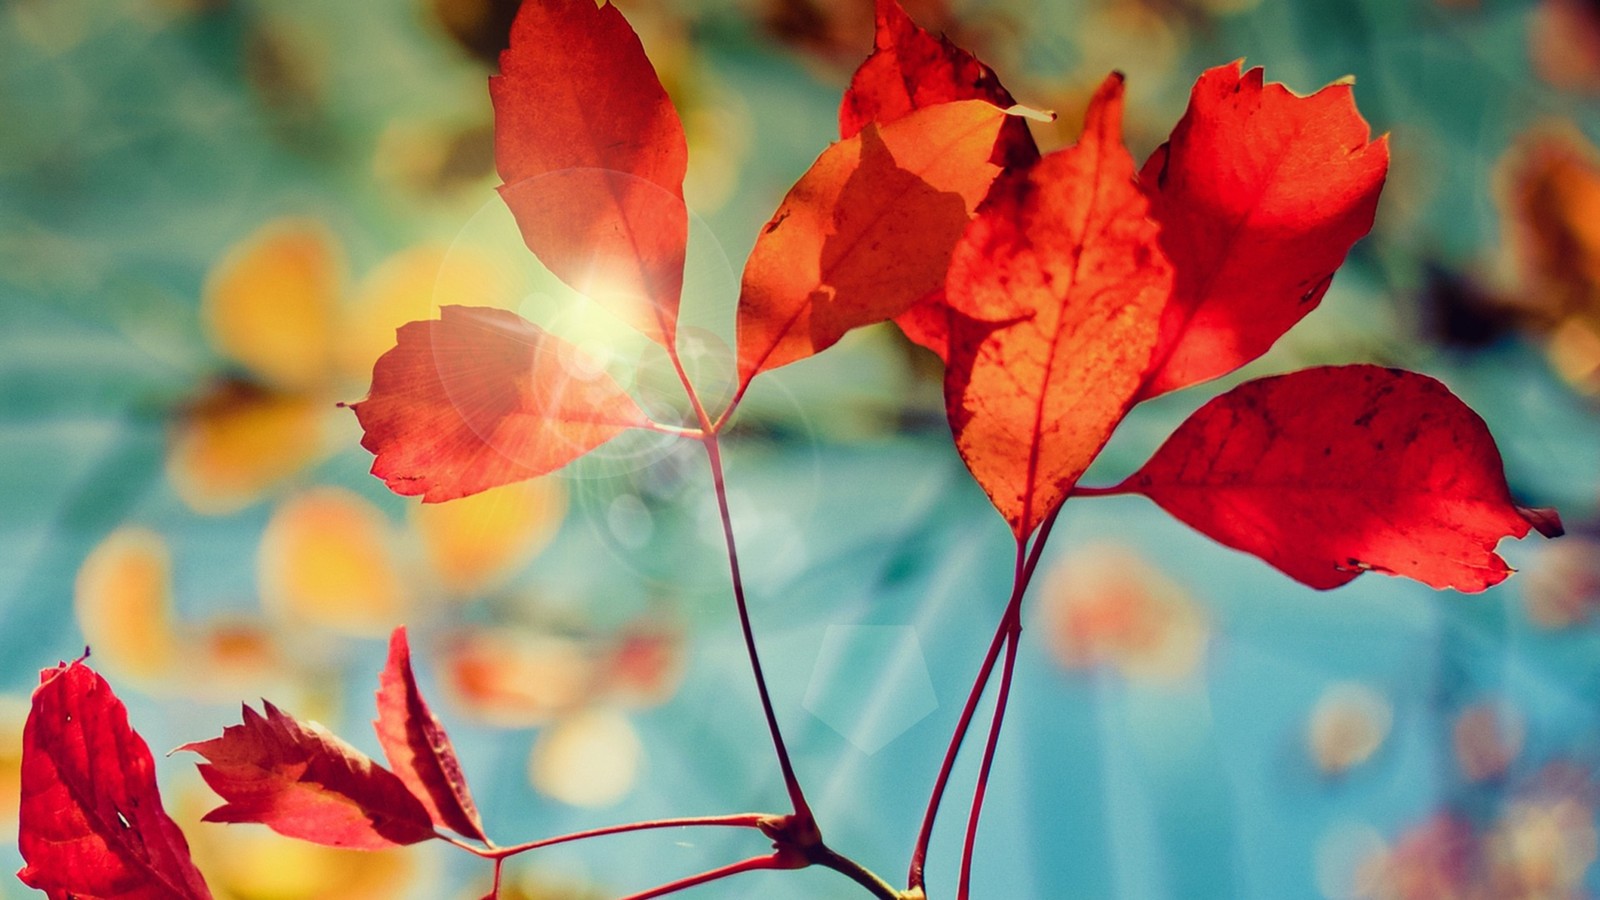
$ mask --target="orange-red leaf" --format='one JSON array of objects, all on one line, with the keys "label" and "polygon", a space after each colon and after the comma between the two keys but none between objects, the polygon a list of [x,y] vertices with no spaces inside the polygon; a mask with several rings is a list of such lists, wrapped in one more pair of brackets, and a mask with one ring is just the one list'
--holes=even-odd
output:
[{"label": "orange-red leaf", "polygon": [[436,836],[427,810],[398,777],[316,723],[301,723],[264,701],[264,715],[244,705],[242,724],[225,727],[222,736],[177,748],[201,754],[208,762],[197,765],[203,778],[226,802],[204,816],[204,822],[261,823],[286,836],[336,847],[370,850],[413,844]]},{"label": "orange-red leaf", "polygon": [[[942,35],[936,35],[915,24],[897,0],[876,0],[875,49],[854,74],[841,103],[839,116],[841,138],[851,138],[869,123],[888,124],[922,108],[958,100],[983,99],[1003,109],[1017,103],[990,67]],[[1015,117],[1006,121],[998,147],[1003,165],[1026,166],[1037,160],[1039,153],[1024,120]]]},{"label": "orange-red leaf", "polygon": [[760,235],[745,268],[737,320],[741,385],[764,371],[810,356],[830,346],[851,329],[891,318],[939,287],[944,278],[951,250],[1000,169],[991,160],[1006,113],[986,101],[970,100],[930,106],[882,127],[872,124],[827,149],[792,189]]},{"label": "orange-red leaf", "polygon": [[1140,179],[1151,196],[1152,214],[1162,225],[1161,245],[1177,273],[1173,296],[1163,318],[1155,368],[1142,395],[1146,398],[1225,374],[1262,355],[1286,330],[1317,306],[1352,245],[1370,230],[1388,165],[1387,138],[1371,139],[1368,125],[1355,108],[1350,83],[1335,83],[1308,97],[1297,97],[1281,84],[1264,84],[1260,67],[1242,73],[1237,62],[1205,71],[1192,90],[1190,106],[1164,145],[1145,163]]},{"label": "orange-red leaf", "polygon": [[[982,99],[1007,109],[1017,102],[989,67],[944,36],[931,33],[914,23],[897,0],[876,0],[875,50],[855,73],[840,105],[840,137],[851,138],[870,122],[885,125],[921,108],[956,100]],[[948,336],[948,311],[944,302],[941,283],[931,294],[894,318],[896,323],[909,338],[946,359]],[[1008,167],[1025,167],[1036,162],[1040,154],[1024,119],[1012,116],[1002,125],[994,161]]]},{"label": "orange-red leaf", "polygon": [[573,346],[506,310],[446,306],[439,319],[409,323],[398,330],[398,345],[379,358],[368,398],[352,406],[365,432],[361,445],[376,455],[371,471],[397,493],[423,496],[424,503],[447,500],[554,471],[630,427],[648,426],[646,416],[615,382]]},{"label": "orange-red leaf", "polygon": [[1504,477],[1500,455],[1483,420],[1439,382],[1419,374],[1368,365],[1315,368],[1245,383],[1205,405],[1185,422],[1143,467],[1116,490],[1145,494],[1176,517],[1219,542],[1257,556],[1301,582],[1320,590],[1341,586],[1368,569],[1414,578],[1433,587],[1478,592],[1503,580],[1512,571],[1493,549],[1503,536],[1522,538],[1534,524],[1547,534],[1559,534],[1559,521],[1551,510],[1523,511],[1514,505]]},{"label": "orange-red leaf", "polygon": [[434,823],[470,838],[485,840],[482,823],[449,737],[421,695],[410,664],[410,652],[405,629],[402,625],[392,633],[387,664],[381,676],[377,699],[378,716],[375,727],[386,758],[395,773],[415,797],[421,801]]},{"label": "orange-red leaf", "polygon": [[946,295],[954,312],[945,400],[956,443],[971,472],[1020,537],[1031,533],[1060,503],[1126,413],[1146,371],[1172,274],[1157,244],[1157,230],[1134,178],[1134,164],[1121,140],[1122,78],[1113,74],[1092,99],[1079,143],[1045,157],[1030,170],[998,181],[952,256]]},{"label": "orange-red leaf", "polygon": [[542,0],[523,4],[511,31],[510,48],[500,56],[501,74],[489,82],[495,113],[495,153],[502,196],[517,220],[527,245],[553,273],[656,341],[668,346],[673,338],[682,282],[688,220],[681,190],[688,160],[683,126],[631,26],[610,2],[598,7],[592,0]]},{"label": "orange-red leaf", "polygon": [[106,681],[80,661],[43,670],[24,729],[18,840],[26,865],[17,873],[22,882],[57,900],[116,898],[120,900],[210,900],[212,895],[192,861],[184,835],[163,809],[149,747],[128,723],[126,711]]}]

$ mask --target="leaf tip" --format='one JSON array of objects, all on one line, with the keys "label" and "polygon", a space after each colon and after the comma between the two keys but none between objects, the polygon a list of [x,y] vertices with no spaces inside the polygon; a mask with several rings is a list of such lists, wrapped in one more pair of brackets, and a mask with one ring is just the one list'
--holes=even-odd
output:
[{"label": "leaf tip", "polygon": [[1541,535],[1551,539],[1563,536],[1565,532],[1564,525],[1557,510],[1552,507],[1529,507],[1517,506],[1516,511],[1525,520]]}]

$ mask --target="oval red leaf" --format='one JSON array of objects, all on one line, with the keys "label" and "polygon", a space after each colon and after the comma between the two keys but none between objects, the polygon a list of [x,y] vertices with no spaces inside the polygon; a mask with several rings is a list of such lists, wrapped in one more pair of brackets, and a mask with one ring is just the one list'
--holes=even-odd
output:
[{"label": "oval red leaf", "polygon": [[221,737],[184,745],[177,750],[197,752],[208,761],[197,766],[204,780],[227,802],[203,816],[206,822],[261,823],[286,836],[335,847],[375,850],[416,843],[436,836],[428,812],[398,777],[319,725],[298,721],[263,701],[264,715],[244,705],[242,725],[226,726]]},{"label": "oval red leaf", "polygon": [[374,724],[388,764],[413,795],[423,803],[434,823],[476,840],[486,840],[482,823],[449,737],[421,695],[412,670],[406,630],[402,625],[392,633],[386,667],[381,675],[377,699],[378,718]]},{"label": "oval red leaf", "polygon": [[1172,274],[1157,244],[1156,226],[1147,216],[1147,204],[1134,179],[1134,164],[1121,140],[1122,78],[1113,74],[1092,99],[1078,144],[1047,156],[1030,170],[998,181],[953,255],[945,294],[954,313],[945,389],[947,409],[957,446],[972,473],[1020,538],[1032,532],[1060,503],[1126,413],[1146,371]]},{"label": "oval red leaf", "polygon": [[1161,245],[1176,271],[1173,297],[1163,317],[1157,363],[1141,396],[1151,397],[1227,373],[1264,354],[1284,332],[1317,306],[1352,245],[1370,230],[1388,167],[1387,138],[1370,139],[1370,128],[1355,107],[1350,83],[1335,83],[1307,97],[1296,96],[1281,84],[1264,84],[1260,67],[1241,74],[1240,62],[1207,70],[1194,85],[1189,107],[1167,141],[1144,165],[1140,180],[1151,197],[1151,214],[1162,226]]},{"label": "oval red leaf", "polygon": [[762,372],[812,355],[832,345],[850,329],[890,319],[938,288],[944,280],[950,253],[1000,168],[990,161],[1007,113],[985,101],[969,100],[931,106],[882,127],[872,124],[827,149],[792,189],[760,235],[745,268],[737,320],[741,385]]},{"label": "oval red leaf", "polygon": [[128,724],[126,710],[106,681],[80,661],[44,670],[24,728],[18,839],[25,866],[17,873],[22,882],[55,898],[112,897],[128,900],[207,900],[213,896],[192,861],[184,835],[163,809],[148,745]]},{"label": "oval red leaf", "polygon": [[371,470],[398,494],[422,495],[424,502],[444,501],[554,471],[627,429],[651,424],[631,398],[577,348],[510,312],[500,309],[446,306],[439,319],[407,323],[398,330],[398,344],[376,362],[369,398],[351,405],[365,433],[361,444],[376,456]]},{"label": "oval red leaf", "polygon": [[1181,520],[1219,542],[1261,558],[1293,578],[1319,590],[1341,586],[1369,569],[1409,577],[1435,587],[1476,593],[1501,581],[1512,571],[1493,549],[1503,536],[1524,537],[1535,523],[1545,532],[1560,532],[1553,510],[1523,511],[1512,502],[1497,448],[1483,420],[1438,381],[1419,374],[1368,365],[1316,368],[1248,382],[1213,400],[1194,413],[1137,473],[1115,490],[1142,493]]},{"label": "oval red leaf", "polygon": [[513,24],[509,48],[500,57],[501,74],[489,80],[495,115],[495,159],[503,183],[501,194],[517,221],[527,245],[553,273],[659,343],[670,346],[675,333],[687,237],[687,214],[681,190],[687,164],[687,147],[682,124],[631,26],[610,2],[597,7],[593,0],[545,0],[523,4]]}]

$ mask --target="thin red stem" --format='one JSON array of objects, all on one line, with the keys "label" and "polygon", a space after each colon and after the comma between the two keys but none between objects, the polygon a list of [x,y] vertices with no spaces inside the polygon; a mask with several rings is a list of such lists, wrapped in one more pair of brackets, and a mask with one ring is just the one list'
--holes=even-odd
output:
[{"label": "thin red stem", "polygon": [[937,814],[962,745],[1001,650],[1006,643],[1009,623],[1019,613],[1021,600],[1039,564],[1044,546],[1060,512],[1059,505],[1041,524],[1031,547],[1023,560],[1025,541],[1018,541],[1017,567],[1014,571],[1013,588],[1000,622],[978,672],[950,741],[927,806],[912,854],[908,876],[908,889],[925,889],[925,867]]},{"label": "thin red stem", "polygon": [[720,414],[708,430],[716,433],[720,433],[737,408],[750,385],[752,379],[745,379],[741,383],[728,405]]},{"label": "thin red stem", "polygon": [[489,896],[489,900],[497,900],[501,889],[504,861],[504,857],[493,860],[493,880]]},{"label": "thin red stem", "polygon": [[924,871],[935,820],[962,744],[995,664],[1005,641],[1005,631],[1003,625],[996,632],[970,691],[949,743],[928,802],[911,858],[908,876],[908,887],[913,889],[925,887]]},{"label": "thin red stem", "polygon": [[728,815],[674,818],[625,823],[570,833],[505,847],[478,847],[443,834],[439,837],[478,856],[491,859],[503,859],[532,850],[569,842],[605,836],[646,830],[702,826],[714,826],[759,828],[762,821],[772,819],[771,814],[745,813]]},{"label": "thin red stem", "polygon": [[708,430],[703,444],[707,452],[722,524],[730,570],[731,583],[749,661],[770,735],[795,815],[806,821],[812,821],[812,814],[796,775],[777,720],[757,648],[741,574],[726,487],[719,442],[716,433]]},{"label": "thin red stem", "polygon": [[1075,497],[1092,497],[1126,495],[1131,491],[1120,484],[1115,486],[1099,487],[1078,485],[1071,489],[1070,496]]},{"label": "thin red stem", "polygon": [[966,900],[969,896],[971,868],[979,822],[986,792],[988,778],[996,751],[1012,683],[1021,628],[1020,618],[1008,613],[1007,621],[1009,625],[1006,636],[1006,651],[994,712],[977,779],[964,842],[958,887],[957,900]]},{"label": "thin red stem", "polygon": [[754,857],[661,885],[657,887],[622,898],[622,900],[648,900],[745,872],[769,869],[784,868],[785,864],[777,853]]}]

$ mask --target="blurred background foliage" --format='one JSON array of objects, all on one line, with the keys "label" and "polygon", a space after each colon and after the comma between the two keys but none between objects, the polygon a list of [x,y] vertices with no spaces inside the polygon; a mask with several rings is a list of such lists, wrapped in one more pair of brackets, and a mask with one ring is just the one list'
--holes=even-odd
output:
[{"label": "blurred background foliage", "polygon": [[[539,268],[495,195],[486,79],[504,42],[515,0],[12,0],[0,5],[0,775],[0,828],[14,832],[20,726],[36,671],[89,645],[157,751],[213,734],[260,696],[377,751],[367,726],[387,629],[410,622],[423,683],[453,733],[493,834],[507,842],[628,819],[780,808],[784,802],[739,645],[706,475],[695,447],[629,436],[556,476],[432,508],[389,495],[374,478],[348,410],[397,325],[451,302],[519,309],[596,351],[651,403],[660,380],[629,340]],[[1136,498],[1069,506],[1035,591],[976,871],[985,897],[1551,899],[1599,893],[1600,705],[1600,3],[1580,0],[915,0],[907,9],[991,62],[1022,102],[1062,113],[1037,133],[1047,148],[1072,140],[1088,92],[1111,67],[1129,74],[1128,143],[1141,160],[1176,122],[1199,70],[1242,57],[1301,93],[1353,74],[1361,110],[1393,143],[1394,163],[1377,222],[1316,313],[1237,379],[1312,364],[1375,360],[1437,375],[1487,418],[1521,500],[1560,507],[1570,535],[1502,549],[1522,574],[1482,596],[1443,594],[1375,575],[1322,595],[1196,536]],[[757,626],[782,717],[831,842],[892,878],[901,872],[943,744],[1007,591],[1008,534],[949,447],[935,368],[888,329],[872,329],[757,383],[732,439],[730,480]],[[697,379],[725,382],[738,271],[759,226],[836,130],[837,96],[872,41],[867,0],[622,0],[682,114],[691,144],[692,245],[685,315]],[[184,757],[160,762],[166,794],[219,898],[481,897],[488,869],[443,847],[361,856],[290,842],[258,827],[197,825],[213,801]],[[760,851],[752,834],[694,831],[563,846],[516,860],[508,897],[609,897]],[[1101,484],[1132,470],[1215,384],[1149,403],[1126,423],[1088,480]],[[850,897],[854,889],[831,872],[754,875],[701,890],[705,896]],[[963,759],[929,876],[936,895],[951,887],[971,759]]]}]

